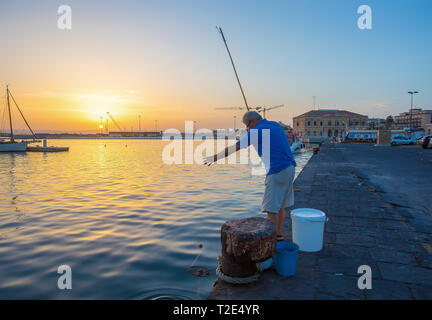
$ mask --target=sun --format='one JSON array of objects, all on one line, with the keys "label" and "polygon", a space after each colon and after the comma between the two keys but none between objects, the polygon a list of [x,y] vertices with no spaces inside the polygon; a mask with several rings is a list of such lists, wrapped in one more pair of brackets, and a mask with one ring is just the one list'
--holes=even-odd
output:
[{"label": "sun", "polygon": [[117,96],[101,94],[79,94],[76,98],[81,105],[84,111],[92,118],[96,116],[100,117],[101,116],[106,116],[106,112],[118,113],[121,108],[124,107],[125,102]]}]

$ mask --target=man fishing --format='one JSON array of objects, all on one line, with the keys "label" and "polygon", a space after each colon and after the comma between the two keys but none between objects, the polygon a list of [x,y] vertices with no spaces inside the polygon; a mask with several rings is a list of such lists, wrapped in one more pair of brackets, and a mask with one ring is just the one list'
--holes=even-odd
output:
[{"label": "man fishing", "polygon": [[[218,160],[226,157],[242,148],[246,148],[252,144],[263,162],[267,173],[265,180],[265,190],[262,205],[262,212],[267,213],[267,219],[271,220],[276,226],[277,240],[280,241],[284,240],[282,229],[284,220],[286,215],[286,209],[294,205],[294,198],[293,183],[296,163],[292,154],[288,139],[282,127],[276,122],[263,119],[259,113],[255,111],[247,111],[243,117],[243,121],[249,132],[241,138],[236,144],[235,148],[229,147],[217,154],[204,159],[205,164],[210,165]],[[262,137],[269,133],[269,139],[267,140]],[[256,131],[251,135],[252,129]],[[265,155],[267,149],[269,154]],[[266,145],[268,140],[270,145]],[[253,139],[254,135],[257,139]]]}]

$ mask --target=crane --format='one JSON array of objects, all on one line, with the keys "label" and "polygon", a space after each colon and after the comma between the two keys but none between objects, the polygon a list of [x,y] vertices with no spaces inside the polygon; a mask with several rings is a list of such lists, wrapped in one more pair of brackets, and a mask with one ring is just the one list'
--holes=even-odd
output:
[{"label": "crane", "polygon": [[268,111],[278,108],[284,107],[284,105],[277,105],[279,106],[267,107],[258,107],[254,109],[259,112],[262,111],[263,115],[263,118],[267,117],[266,116],[266,111]]},{"label": "crane", "polygon": [[[284,105],[277,105],[279,106],[267,107],[261,107],[249,108],[250,110],[254,110],[258,112],[262,112],[263,118],[265,118],[266,114],[266,112],[274,109],[284,107]],[[229,107],[223,108],[225,107],[218,107],[220,108],[215,108],[215,110],[243,110],[246,108],[240,107]]]},{"label": "crane", "polygon": [[247,108],[239,107],[217,107],[219,108],[215,108],[215,110],[243,110]]},{"label": "crane", "polygon": [[112,115],[108,112],[107,113],[112,121],[121,133],[122,131],[121,127],[118,125],[118,124],[114,119]]}]

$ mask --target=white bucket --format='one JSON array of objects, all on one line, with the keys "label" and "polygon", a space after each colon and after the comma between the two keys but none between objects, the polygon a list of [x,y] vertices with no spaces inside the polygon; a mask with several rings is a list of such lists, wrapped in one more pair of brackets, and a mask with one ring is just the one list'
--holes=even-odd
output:
[{"label": "white bucket", "polygon": [[325,213],[319,210],[307,208],[300,208],[291,211],[293,242],[299,246],[299,250],[307,252],[317,252],[321,250],[323,246],[324,226],[327,219]]}]

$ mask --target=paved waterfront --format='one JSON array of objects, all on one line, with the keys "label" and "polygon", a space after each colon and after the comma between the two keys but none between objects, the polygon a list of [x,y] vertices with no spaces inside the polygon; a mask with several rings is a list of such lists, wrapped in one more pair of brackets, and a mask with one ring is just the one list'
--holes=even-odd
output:
[{"label": "paved waterfront", "polygon": [[[432,299],[432,150],[425,150],[417,146],[385,147],[376,147],[370,144],[336,144],[323,146],[320,152],[312,158],[295,182],[296,196],[295,208],[308,207],[323,210],[330,219],[325,231],[323,251],[316,253],[300,253],[296,276],[291,278],[282,278],[273,270],[265,271],[258,283],[248,285],[234,286],[219,280],[208,298],[215,299]],[[368,265],[372,268],[373,278],[371,290],[360,290],[357,286],[358,277],[357,268],[361,265]],[[287,219],[284,228],[285,236],[291,241],[291,220]]]}]

